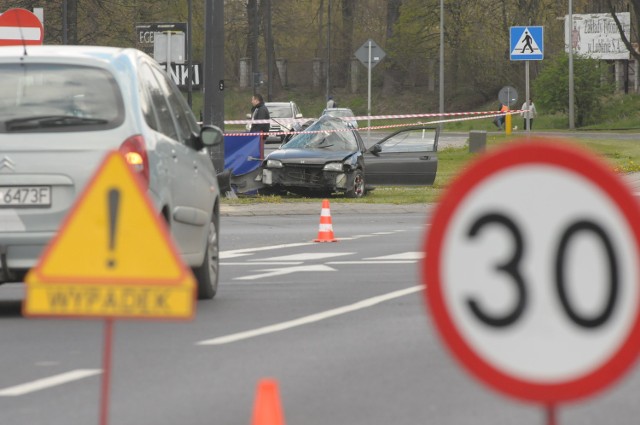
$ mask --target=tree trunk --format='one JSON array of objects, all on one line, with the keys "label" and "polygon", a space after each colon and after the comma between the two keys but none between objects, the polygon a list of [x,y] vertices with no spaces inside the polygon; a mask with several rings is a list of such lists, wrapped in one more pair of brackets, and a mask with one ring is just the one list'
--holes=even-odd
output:
[{"label": "tree trunk", "polygon": [[271,29],[271,0],[262,0],[260,4],[260,15],[262,18],[262,22],[264,42],[266,53],[266,60],[265,60],[267,71],[267,100],[271,101],[272,92],[280,92],[282,85],[279,74],[277,70],[275,52],[272,32]]},{"label": "tree trunk", "polygon": [[[384,70],[384,76],[382,93],[385,95],[391,95],[397,91],[400,84],[401,72],[398,66],[394,62],[392,58],[388,58],[388,62]],[[403,0],[388,0],[387,5],[386,30],[386,39],[389,40],[393,35],[393,27],[399,18],[400,14],[400,7]]]},{"label": "tree trunk", "polygon": [[349,80],[351,59],[354,53],[353,44],[354,20],[355,0],[342,0],[342,7],[341,11],[342,15],[342,22],[343,34],[341,38],[341,50],[339,57],[336,79],[340,86],[347,87]]},{"label": "tree trunk", "polygon": [[257,90],[256,83],[256,75],[259,71],[258,54],[258,39],[259,31],[258,8],[257,0],[247,0],[247,7],[248,34],[246,55],[251,59],[251,85],[253,88],[254,94]]}]

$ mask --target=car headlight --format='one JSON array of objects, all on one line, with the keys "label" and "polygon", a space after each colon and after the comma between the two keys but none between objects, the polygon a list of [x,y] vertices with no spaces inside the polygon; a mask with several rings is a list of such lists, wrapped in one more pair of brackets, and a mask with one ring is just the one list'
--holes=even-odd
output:
[{"label": "car headlight", "polygon": [[323,168],[324,171],[335,171],[339,172],[343,171],[343,163],[333,162],[325,165]]},{"label": "car headlight", "polygon": [[283,168],[283,166],[282,162],[278,160],[268,159],[266,162],[266,167],[269,168]]}]

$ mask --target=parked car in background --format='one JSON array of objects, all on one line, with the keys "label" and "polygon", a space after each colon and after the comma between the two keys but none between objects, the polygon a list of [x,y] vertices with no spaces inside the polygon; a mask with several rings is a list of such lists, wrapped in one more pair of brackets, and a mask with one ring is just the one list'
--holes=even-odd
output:
[{"label": "parked car in background", "polygon": [[[299,108],[295,102],[291,101],[287,102],[266,102],[265,105],[269,110],[271,121],[269,132],[272,133],[279,133],[283,132],[288,133],[294,131],[300,131],[302,127],[302,122],[298,120],[304,117]],[[266,142],[275,141],[281,143],[289,139],[291,135],[285,134],[279,135],[271,135],[267,137]]]},{"label": "parked car in background", "polygon": [[279,193],[290,192],[304,196],[327,196],[337,192],[352,198],[358,198],[363,196],[376,185],[433,185],[437,170],[437,148],[439,132],[437,128],[419,126],[401,130],[383,139],[367,149],[357,130],[341,119],[330,115],[323,115],[302,133],[296,135],[278,149],[270,153],[263,162],[261,181],[265,192]]},{"label": "parked car in background", "polygon": [[146,190],[151,202],[166,222],[182,260],[192,268],[197,281],[199,298],[212,298],[217,291],[219,271],[219,253],[218,240],[220,196],[216,172],[206,148],[222,143],[223,137],[219,128],[211,126],[200,127],[181,93],[162,68],[149,56],[135,49],[81,46],[21,46],[0,48],[0,189],[0,283],[22,280],[25,273],[36,264],[44,248],[56,233],[61,222],[101,164],[107,152],[120,150]]},{"label": "parked car in background", "polygon": [[353,119],[348,119],[355,116],[353,112],[350,108],[327,108],[323,111],[322,115],[330,115],[341,118],[349,124],[355,128],[358,128],[358,124],[357,120]]}]

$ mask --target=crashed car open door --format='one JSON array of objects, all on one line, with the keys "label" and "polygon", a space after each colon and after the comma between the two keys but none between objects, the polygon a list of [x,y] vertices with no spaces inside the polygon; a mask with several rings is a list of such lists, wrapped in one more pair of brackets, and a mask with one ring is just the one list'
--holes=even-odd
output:
[{"label": "crashed car open door", "polygon": [[417,126],[399,130],[376,143],[368,149],[365,155],[365,164],[366,180],[368,185],[432,185],[435,179],[438,163],[437,152],[439,128],[431,126]]}]

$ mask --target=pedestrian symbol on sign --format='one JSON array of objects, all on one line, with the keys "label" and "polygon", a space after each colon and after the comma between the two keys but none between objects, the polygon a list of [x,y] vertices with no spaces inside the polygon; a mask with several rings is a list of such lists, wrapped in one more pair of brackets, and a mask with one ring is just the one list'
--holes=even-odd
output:
[{"label": "pedestrian symbol on sign", "polygon": [[511,60],[542,60],[544,55],[543,38],[543,27],[511,27],[510,38],[510,52]]}]

